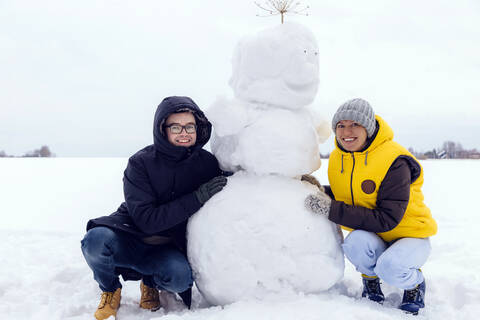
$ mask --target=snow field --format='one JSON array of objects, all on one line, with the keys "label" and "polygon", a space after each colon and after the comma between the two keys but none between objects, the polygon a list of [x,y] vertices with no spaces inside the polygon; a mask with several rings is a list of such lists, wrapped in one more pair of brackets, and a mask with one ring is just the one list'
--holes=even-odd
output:
[{"label": "snow field", "polygon": [[[122,200],[122,174],[128,160],[122,158],[100,159],[85,159],[54,158],[50,159],[0,159],[0,198],[2,205],[2,222],[0,228],[0,313],[4,319],[93,319],[93,313],[99,301],[100,292],[80,251],[80,241],[84,234],[86,221],[90,218],[113,212]],[[478,197],[477,184],[480,178],[480,160],[430,160],[420,162],[425,170],[424,192],[426,201],[439,225],[439,233],[432,238],[432,254],[423,268],[427,282],[426,307],[416,319],[476,319],[480,313],[480,277],[478,273],[480,265],[478,207],[475,201]],[[343,319],[413,319],[395,308],[401,299],[401,290],[382,284],[387,298],[385,305],[381,306],[361,298],[361,283],[359,275],[347,261],[344,279],[326,293],[307,295],[284,292],[259,299],[238,302],[223,307],[209,307],[196,290],[193,309],[167,312],[162,309],[155,313],[138,309],[139,282],[124,282],[122,302],[118,318],[122,320],[145,319],[186,319],[190,320],[217,319],[322,319],[333,316]],[[327,182],[327,160],[323,160],[323,165],[315,174],[323,184]]]}]

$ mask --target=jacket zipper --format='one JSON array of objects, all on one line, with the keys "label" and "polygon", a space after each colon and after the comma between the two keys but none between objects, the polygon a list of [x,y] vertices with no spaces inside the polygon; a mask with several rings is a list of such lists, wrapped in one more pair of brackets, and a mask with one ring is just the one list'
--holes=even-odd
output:
[{"label": "jacket zipper", "polygon": [[355,159],[353,151],[351,154],[352,155],[353,163],[351,174],[350,187],[352,203],[352,205],[355,205],[354,199],[353,186],[353,174],[355,166]]}]

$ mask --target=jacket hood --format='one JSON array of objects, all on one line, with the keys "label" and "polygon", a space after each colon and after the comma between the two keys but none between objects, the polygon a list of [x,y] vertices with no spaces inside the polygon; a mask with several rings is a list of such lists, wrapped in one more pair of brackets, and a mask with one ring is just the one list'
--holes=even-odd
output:
[{"label": "jacket hood", "polygon": [[[208,141],[211,135],[212,126],[211,124],[195,102],[190,97],[175,96],[164,98],[157,108],[154,119],[153,133],[155,150],[163,156],[168,159],[177,161],[182,160],[188,157],[194,152],[202,148]],[[173,145],[168,140],[163,130],[163,125],[170,114],[175,113],[182,112],[184,111],[188,111],[192,112],[195,118],[197,127],[197,139],[195,145],[187,148]]]},{"label": "jacket hood", "polygon": [[[371,138],[367,140],[367,147],[357,153],[363,153],[370,152],[383,143],[389,140],[393,140],[394,135],[393,131],[389,125],[379,116],[375,114],[375,118],[377,123],[377,128],[374,134]],[[335,137],[335,147],[339,149],[343,153],[351,153],[345,150],[338,142]]]},{"label": "jacket hood", "polygon": [[[367,140],[367,146],[362,150],[354,153],[361,154],[365,154],[365,165],[367,165],[367,159],[369,152],[375,149],[379,146],[388,141],[393,140],[394,134],[392,129],[387,122],[383,120],[379,115],[375,115],[377,126],[376,130],[374,134],[371,138]],[[399,157],[405,159],[408,163],[411,173],[411,181],[413,182],[417,180],[421,173],[421,167],[413,155],[402,155]],[[343,155],[350,153],[342,148],[335,138],[335,144],[336,148],[340,151],[342,155],[341,159],[342,163],[342,172],[343,170]]]}]

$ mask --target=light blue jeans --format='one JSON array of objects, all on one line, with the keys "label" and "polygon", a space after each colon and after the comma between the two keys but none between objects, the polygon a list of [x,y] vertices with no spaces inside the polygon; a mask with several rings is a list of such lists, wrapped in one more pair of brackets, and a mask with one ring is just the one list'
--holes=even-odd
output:
[{"label": "light blue jeans", "polygon": [[428,238],[402,238],[391,243],[384,242],[379,236],[374,233],[361,230],[353,230],[346,238],[342,246],[346,257],[356,268],[356,270],[368,276],[377,276],[388,284],[404,290],[412,289],[417,285],[423,282],[424,278],[422,272],[419,270],[426,261],[431,251],[431,246]]}]

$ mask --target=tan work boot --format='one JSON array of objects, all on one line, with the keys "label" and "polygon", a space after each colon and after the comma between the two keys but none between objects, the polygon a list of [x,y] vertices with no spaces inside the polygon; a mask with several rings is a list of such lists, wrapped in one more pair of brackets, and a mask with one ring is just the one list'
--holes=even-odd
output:
[{"label": "tan work boot", "polygon": [[145,285],[141,280],[140,287],[141,293],[140,304],[140,308],[147,309],[153,311],[154,311],[158,310],[161,306],[159,298],[159,292],[156,288],[152,288]]},{"label": "tan work boot", "polygon": [[107,319],[112,316],[115,318],[118,309],[120,305],[121,295],[121,288],[119,288],[114,292],[103,292],[101,298],[99,305],[94,315],[97,320],[103,320]]}]

